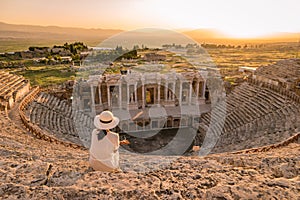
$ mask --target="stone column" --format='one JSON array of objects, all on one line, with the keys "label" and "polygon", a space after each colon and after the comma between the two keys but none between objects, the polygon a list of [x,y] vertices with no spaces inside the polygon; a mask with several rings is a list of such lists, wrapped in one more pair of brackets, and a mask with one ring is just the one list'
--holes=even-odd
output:
[{"label": "stone column", "polygon": [[129,84],[127,82],[127,103],[128,105],[130,101],[129,90]]},{"label": "stone column", "polygon": [[192,96],[192,82],[193,81],[189,82],[189,104],[191,104]]},{"label": "stone column", "polygon": [[142,108],[145,108],[145,86],[143,81],[142,84]]},{"label": "stone column", "polygon": [[133,102],[137,103],[138,102],[137,99],[137,83],[135,83],[134,86],[134,97],[135,101]]},{"label": "stone column", "polygon": [[206,82],[206,81],[205,79],[202,83],[203,85],[201,86],[203,86],[202,90],[202,94],[201,97],[204,98],[205,98]]},{"label": "stone column", "polygon": [[168,99],[167,97],[168,93],[168,82],[166,80],[165,85],[165,92],[164,90],[165,96],[165,101],[169,100]]},{"label": "stone column", "polygon": [[196,101],[198,101],[199,95],[199,80],[197,80],[196,85]]},{"label": "stone column", "polygon": [[122,108],[122,94],[121,90],[122,90],[121,86],[122,86],[120,82],[119,85],[119,108]]},{"label": "stone column", "polygon": [[172,97],[173,102],[175,99],[175,82],[173,82],[173,86]]},{"label": "stone column", "polygon": [[182,83],[183,82],[179,81],[179,87],[180,85],[179,92],[179,104],[181,107],[182,101]]},{"label": "stone column", "polygon": [[95,114],[95,99],[94,90],[94,86],[92,85],[90,85],[91,91],[91,106],[92,114]]},{"label": "stone column", "polygon": [[98,86],[99,102],[100,106],[102,104],[101,91],[101,82]]},{"label": "stone column", "polygon": [[111,105],[110,98],[110,85],[107,85],[107,93],[108,107],[112,106]]},{"label": "stone column", "polygon": [[158,91],[157,96],[157,103],[160,104],[160,82],[158,82],[158,88],[157,86]]}]

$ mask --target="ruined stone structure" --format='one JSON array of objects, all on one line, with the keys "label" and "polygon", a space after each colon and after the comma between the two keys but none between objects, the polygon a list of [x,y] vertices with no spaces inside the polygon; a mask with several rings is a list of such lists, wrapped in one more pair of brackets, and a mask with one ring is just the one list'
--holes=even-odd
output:
[{"label": "ruined stone structure", "polygon": [[3,71],[0,70],[0,109],[2,110],[9,109],[13,106],[15,102],[22,98],[29,90],[30,89],[30,85],[29,81],[20,76],[19,76]]},{"label": "ruined stone structure", "polygon": [[[214,152],[234,151],[244,149],[262,146],[279,142],[288,138],[296,132],[300,130],[300,99],[298,86],[300,75],[300,59],[292,59],[290,60],[284,60],[269,66],[258,68],[253,77],[249,77],[247,81],[236,87],[226,98],[226,107],[217,105],[214,109],[216,114],[212,116],[212,112],[202,114],[199,129],[199,133],[196,138],[196,144],[201,145],[203,140],[206,135],[210,127],[212,134],[216,135],[220,134],[217,144],[214,149]],[[227,116],[223,125],[222,123],[222,114]]]},{"label": "ruined stone structure", "polygon": [[139,131],[166,128],[192,127],[203,111],[199,108],[206,105],[209,100],[209,94],[206,85],[206,79],[201,76],[205,72],[187,72],[183,73],[169,73],[165,74],[153,73],[132,73],[124,75],[119,74],[97,75],[90,76],[86,83],[81,82],[76,90],[78,94],[73,103],[76,105],[78,110],[91,115],[91,117],[106,109],[112,110],[121,120],[119,127],[124,131]]},{"label": "ruined stone structure", "polygon": [[145,54],[143,59],[150,62],[151,61],[162,61],[166,60],[167,56],[166,58],[166,55],[163,55],[155,53],[147,53]]},{"label": "ruined stone structure", "polygon": [[300,59],[290,59],[288,60],[283,60],[276,63],[275,64],[262,67],[258,68],[255,73],[253,77],[254,80],[259,81],[273,85],[273,86],[295,91],[299,94],[300,86],[300,69],[299,67],[300,63]]},{"label": "ruined stone structure", "polygon": [[[219,152],[234,151],[271,145],[285,140],[300,131],[300,97],[297,93],[297,88],[288,88],[281,85],[271,84],[274,82],[259,80],[254,77],[249,79],[238,86],[226,97],[226,107],[216,104],[211,109],[215,112],[210,112],[210,99],[214,93],[208,94],[205,76],[199,72],[199,74],[192,73],[144,74],[138,74],[134,73],[125,75],[118,74],[90,76],[90,80],[78,82],[73,91],[79,95],[74,95],[72,111],[70,105],[50,95],[42,93],[31,105],[30,120],[45,130],[51,131],[54,135],[77,134],[87,140],[85,147],[89,144],[89,135],[93,128],[93,117],[86,114],[92,115],[100,113],[103,109],[111,109],[121,120],[119,127],[124,132],[131,131],[142,136],[149,130],[155,130],[175,128],[179,127],[198,130],[194,145],[201,145],[210,127],[216,136],[220,131],[220,136],[217,143],[212,152]],[[284,79],[284,68],[291,68],[287,65],[281,64],[274,77],[280,77]],[[297,81],[299,76],[294,77],[288,72],[288,79]],[[258,69],[255,75],[265,77]],[[298,72],[300,65],[292,67]],[[266,76],[264,80],[271,80],[271,77]],[[143,143],[132,144],[138,146]],[[174,145],[176,147],[181,140]],[[184,132],[183,137],[187,138]],[[295,61],[285,61],[289,63]]]}]

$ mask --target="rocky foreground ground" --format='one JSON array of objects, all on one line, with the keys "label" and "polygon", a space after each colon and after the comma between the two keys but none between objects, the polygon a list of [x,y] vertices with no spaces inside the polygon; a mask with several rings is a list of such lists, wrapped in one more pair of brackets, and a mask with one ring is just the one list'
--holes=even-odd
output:
[{"label": "rocky foreground ground", "polygon": [[[35,138],[12,122],[5,114],[1,112],[0,119],[0,199],[7,199],[296,199],[300,199],[300,146],[299,142],[265,152],[254,153],[226,154],[211,155],[204,157],[193,156],[189,157],[171,157],[167,158],[155,157],[135,157],[121,154],[121,164],[123,172],[113,173],[95,172],[88,165],[88,151],[69,148],[58,144],[53,144]],[[144,166],[138,167],[146,163],[155,167],[150,170]]]}]

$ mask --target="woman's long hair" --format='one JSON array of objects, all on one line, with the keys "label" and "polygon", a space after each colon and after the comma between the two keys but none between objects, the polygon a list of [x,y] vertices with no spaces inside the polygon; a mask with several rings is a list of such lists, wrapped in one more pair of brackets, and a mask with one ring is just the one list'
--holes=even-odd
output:
[{"label": "woman's long hair", "polygon": [[102,140],[107,134],[107,130],[102,130],[98,129],[97,132],[98,130],[97,137],[98,135],[98,140]]}]

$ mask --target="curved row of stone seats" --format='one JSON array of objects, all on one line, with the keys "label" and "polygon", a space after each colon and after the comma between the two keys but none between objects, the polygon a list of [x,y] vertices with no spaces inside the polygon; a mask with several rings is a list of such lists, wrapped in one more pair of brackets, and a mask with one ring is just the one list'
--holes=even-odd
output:
[{"label": "curved row of stone seats", "polygon": [[73,111],[72,114],[72,116],[75,122],[75,126],[79,137],[85,147],[88,148],[90,147],[91,139],[90,135],[92,131],[94,128],[93,119],[89,116],[80,111]]},{"label": "curved row of stone seats", "polygon": [[[35,102],[33,102],[31,108],[32,109],[30,113],[30,120],[31,122],[40,126],[51,130],[51,132],[56,132],[61,130],[60,127],[60,123],[56,123],[61,121],[60,120],[56,118],[56,113],[53,112],[46,107],[42,105]],[[68,134],[72,135],[71,129],[68,133]]]},{"label": "curved row of stone seats", "polygon": [[274,64],[258,68],[255,73],[256,74],[264,77],[269,78],[274,80],[283,79],[290,81],[290,80],[294,80],[295,77],[299,77],[300,75],[300,69],[299,67],[300,63],[300,59],[291,59],[287,60],[281,60]]},{"label": "curved row of stone seats", "polygon": [[0,99],[1,109],[9,109],[13,106],[15,102],[22,98],[30,89],[30,85],[29,81],[20,76],[19,76],[3,71],[0,70]]},{"label": "curved row of stone seats", "polygon": [[4,83],[0,86],[0,96],[4,97],[5,96],[9,94],[13,88],[14,88],[20,83],[23,81],[24,81],[24,79],[20,77],[18,77],[14,78],[14,79]]},{"label": "curved row of stone seats", "polygon": [[40,93],[42,94],[38,97],[37,102],[43,104],[48,107],[53,109],[58,112],[63,113],[67,116],[65,117],[71,117],[72,113],[72,109],[70,105],[68,104],[66,100],[61,100],[52,95],[45,93]]},{"label": "curved row of stone seats", "polygon": [[47,131],[42,129],[38,126],[30,121],[30,118],[27,116],[30,116],[29,112],[30,108],[29,104],[31,104],[37,97],[40,92],[40,91],[39,87],[36,87],[33,89],[23,98],[18,107],[19,116],[20,116],[22,122],[28,131],[30,131],[36,138],[44,140],[50,143],[61,144],[67,147],[71,147],[77,149],[86,149],[80,144],[76,144],[73,142],[62,140]]},{"label": "curved row of stone seats", "polygon": [[57,135],[64,136],[77,137],[77,134],[74,128],[73,120],[65,115],[65,113],[59,112],[58,112],[54,109],[38,102],[34,101],[31,105],[30,119],[32,123],[36,124],[45,129],[49,132],[55,133]]},{"label": "curved row of stone seats", "polygon": [[49,132],[54,134],[61,139],[66,140],[77,143],[82,143],[78,140],[84,141],[85,137],[89,139],[90,134],[93,128],[93,124],[91,118],[81,112],[72,112],[72,107],[68,104],[66,100],[62,100],[52,95],[43,92],[30,104],[30,114],[29,118],[32,123],[37,125],[43,129]]},{"label": "curved row of stone seats", "polygon": [[216,136],[221,135],[218,143],[214,149],[214,152],[231,151],[256,147],[282,141],[285,138],[290,137],[292,133],[299,131],[300,127],[300,104],[289,97],[268,88],[246,82],[239,86],[230,94],[226,97],[226,108],[218,105],[214,107],[212,112],[206,113],[201,116],[201,127],[199,130],[198,141],[196,138],[196,142],[201,144],[201,140],[205,135],[207,130],[210,129]]},{"label": "curved row of stone seats", "polygon": [[13,79],[12,78],[16,75],[12,74],[8,73],[9,72],[1,71],[0,74],[1,74],[0,81],[1,83],[6,82],[11,82],[9,81]]},{"label": "curved row of stone seats", "polygon": [[[299,110],[294,110],[299,108],[299,106],[291,105],[291,104],[287,106],[270,113],[260,118],[258,118],[252,123],[247,124],[245,125],[250,125],[243,131],[248,132],[250,128],[250,133],[247,138],[252,141],[252,139],[256,137],[260,138],[264,135],[263,131],[276,134],[276,133],[283,132],[291,130],[294,132],[293,130],[297,131],[297,125],[299,128],[299,120],[296,119],[299,115]],[[282,137],[278,137],[277,140],[280,141],[284,138]],[[244,135],[244,137],[248,135],[242,133],[238,135]],[[273,136],[269,138],[273,138],[275,139],[277,138]],[[292,123],[289,122],[294,122]]]},{"label": "curved row of stone seats", "polygon": [[8,75],[12,77],[8,78],[6,78],[1,80],[2,85],[0,87],[0,95],[3,96],[7,93],[8,93],[10,88],[12,88],[20,82],[21,82],[25,79],[22,77],[21,77],[14,75],[10,74],[12,75]]}]

